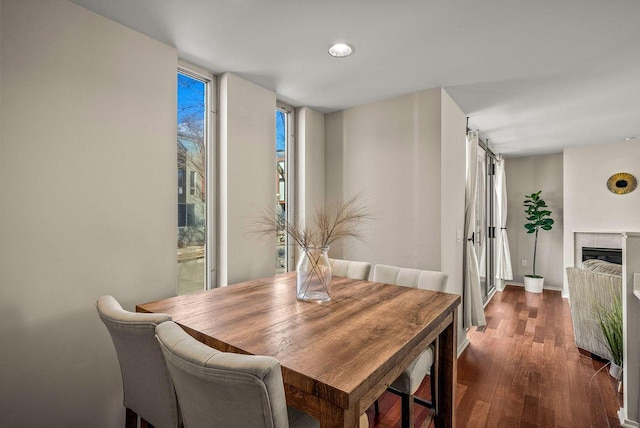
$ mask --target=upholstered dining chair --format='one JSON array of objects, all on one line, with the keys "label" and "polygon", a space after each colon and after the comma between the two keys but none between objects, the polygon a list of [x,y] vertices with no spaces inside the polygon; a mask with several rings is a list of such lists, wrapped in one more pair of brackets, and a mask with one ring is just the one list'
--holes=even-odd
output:
[{"label": "upholstered dining chair", "polygon": [[[435,382],[433,370],[434,356],[434,348],[431,344],[427,349],[420,354],[403,372],[392,384],[389,390],[401,396],[402,406],[402,427],[407,428],[413,425],[412,401],[435,409]],[[435,291],[445,292],[448,275],[441,272],[413,269],[379,264],[374,266],[372,278],[373,281]],[[430,369],[432,374],[430,381],[432,401],[429,402],[414,395]]]},{"label": "upholstered dining chair", "polygon": [[[279,361],[271,357],[220,352],[194,339],[174,322],[167,322],[156,326],[156,335],[175,386],[186,428],[223,427],[227,428],[264,427],[276,428],[285,427],[318,427],[319,422],[304,413],[286,405],[283,380]],[[361,418],[361,426],[368,427],[368,420],[365,413]]]},{"label": "upholstered dining chair", "polygon": [[107,328],[113,342],[119,362],[122,376],[124,403],[126,409],[125,428],[137,427],[139,416],[143,428],[150,424],[155,428],[171,428],[182,427],[182,420],[174,388],[159,345],[155,338],[155,326],[171,319],[170,315],[137,313],[126,311],[110,294],[99,298],[96,303],[98,314]]},{"label": "upholstered dining chair", "polygon": [[332,275],[337,276],[341,276],[356,279],[367,280],[371,269],[371,264],[366,262],[353,261],[338,259],[329,259],[332,271]]}]

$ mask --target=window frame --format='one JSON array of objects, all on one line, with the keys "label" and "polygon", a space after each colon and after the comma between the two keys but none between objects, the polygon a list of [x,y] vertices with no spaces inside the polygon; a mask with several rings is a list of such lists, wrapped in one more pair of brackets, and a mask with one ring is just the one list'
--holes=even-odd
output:
[{"label": "window frame", "polygon": [[[296,180],[297,176],[295,126],[296,122],[295,109],[290,105],[277,100],[276,103],[276,110],[284,111],[286,120],[285,124],[287,137],[286,144],[285,160],[286,164],[286,215],[288,220],[291,224],[295,224],[297,215],[296,204]],[[287,271],[291,272],[295,270],[298,250],[295,242],[285,233],[286,238],[287,256]]]}]

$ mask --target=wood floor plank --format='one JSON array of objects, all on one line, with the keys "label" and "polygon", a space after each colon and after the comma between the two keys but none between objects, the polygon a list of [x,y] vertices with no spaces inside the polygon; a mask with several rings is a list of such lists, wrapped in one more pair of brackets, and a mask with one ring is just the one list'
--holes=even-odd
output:
[{"label": "wood floor plank", "polygon": [[465,426],[469,428],[482,428],[487,426],[487,418],[490,407],[490,405],[488,402],[481,400],[477,400],[474,405],[471,413],[473,416],[468,422]]},{"label": "wood floor plank", "polygon": [[[471,328],[467,335],[471,343],[458,360],[458,383],[456,389],[456,408],[457,428],[527,427],[544,428],[574,428],[578,427],[619,428],[617,413],[623,397],[616,392],[616,381],[610,377],[606,368],[598,373],[604,364],[579,353],[575,345],[570,310],[567,300],[562,298],[560,292],[544,290],[541,294],[526,293],[521,286],[509,286],[502,292],[497,293],[484,310],[489,324],[483,329]],[[399,428],[401,424],[400,398],[390,393],[384,393],[380,400],[380,415],[375,415],[372,408],[367,411],[371,428]],[[428,410],[416,406],[416,427],[428,422]],[[418,391],[418,395],[429,399],[428,377]]]},{"label": "wood floor plank", "polygon": [[591,426],[607,426],[607,413],[599,390],[599,386],[595,378],[591,379],[590,377],[593,372],[593,363],[585,358],[580,360],[583,375],[586,380],[586,389],[588,404],[587,402]]}]

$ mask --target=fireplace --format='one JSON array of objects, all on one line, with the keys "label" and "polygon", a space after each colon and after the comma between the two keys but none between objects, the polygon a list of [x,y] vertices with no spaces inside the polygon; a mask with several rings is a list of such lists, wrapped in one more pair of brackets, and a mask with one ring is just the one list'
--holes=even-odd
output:
[{"label": "fireplace", "polygon": [[613,248],[591,247],[582,247],[582,261],[593,259],[603,260],[612,263],[618,264],[622,264],[622,248]]},{"label": "fireplace", "polygon": [[597,254],[605,251],[608,255],[610,250],[616,251],[620,254],[616,263],[621,263],[622,259],[621,254],[621,249],[623,245],[622,233],[616,232],[575,232],[574,236],[573,257],[574,267],[581,267],[583,260],[583,248],[588,248],[596,249],[595,253],[588,252],[587,258],[597,258],[605,257],[605,254]]}]

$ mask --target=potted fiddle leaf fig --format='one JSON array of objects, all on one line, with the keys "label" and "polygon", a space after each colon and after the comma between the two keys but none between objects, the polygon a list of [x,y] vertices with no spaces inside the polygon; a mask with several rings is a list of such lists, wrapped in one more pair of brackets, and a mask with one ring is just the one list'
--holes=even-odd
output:
[{"label": "potted fiddle leaf fig", "polygon": [[536,274],[536,263],[538,234],[540,230],[550,231],[555,221],[550,217],[552,213],[548,208],[546,202],[540,196],[541,190],[530,195],[525,195],[524,205],[525,209],[527,223],[523,224],[528,234],[535,234],[533,260],[533,275],[524,275],[525,287],[526,292],[541,293],[543,288],[544,277]]}]

